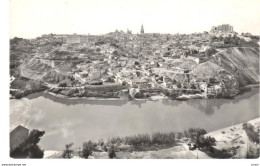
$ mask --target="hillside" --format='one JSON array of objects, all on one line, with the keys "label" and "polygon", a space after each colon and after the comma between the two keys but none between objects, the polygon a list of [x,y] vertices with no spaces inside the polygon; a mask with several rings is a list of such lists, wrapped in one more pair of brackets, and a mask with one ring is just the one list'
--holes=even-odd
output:
[{"label": "hillside", "polygon": [[236,74],[240,87],[250,84],[259,82],[259,48],[229,48],[224,51],[220,52],[220,53],[215,55],[213,60],[212,61],[228,71],[230,73]]},{"label": "hillside", "polygon": [[47,64],[43,63],[40,60],[36,59],[31,59],[30,61],[24,64],[21,68],[21,75],[27,78],[33,79],[36,80],[41,78],[47,74],[47,72],[49,72],[51,68],[52,67]]}]

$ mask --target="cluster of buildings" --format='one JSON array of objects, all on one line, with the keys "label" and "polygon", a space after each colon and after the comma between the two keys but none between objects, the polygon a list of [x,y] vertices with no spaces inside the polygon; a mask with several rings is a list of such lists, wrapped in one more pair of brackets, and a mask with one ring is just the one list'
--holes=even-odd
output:
[{"label": "cluster of buildings", "polygon": [[[80,35],[76,34],[68,35],[50,35],[42,36],[42,39],[58,40],[58,39],[62,41],[61,50],[69,52],[73,52],[73,56],[78,56],[77,64],[69,70],[75,79],[82,85],[88,84],[99,85],[110,83],[115,83],[126,84],[133,88],[144,89],[186,89],[203,90],[202,86],[198,83],[193,87],[191,83],[193,71],[194,67],[199,64],[208,60],[209,57],[206,56],[206,51],[212,47],[209,41],[211,36],[211,33],[203,32],[204,33],[182,34],[174,34],[144,33],[144,26],[142,25],[139,34],[134,34],[129,30],[125,32],[117,30],[108,34],[95,36],[91,35]],[[233,27],[227,24],[225,24],[212,28],[211,32],[214,33],[233,33]],[[80,58],[83,61],[78,61]]]}]

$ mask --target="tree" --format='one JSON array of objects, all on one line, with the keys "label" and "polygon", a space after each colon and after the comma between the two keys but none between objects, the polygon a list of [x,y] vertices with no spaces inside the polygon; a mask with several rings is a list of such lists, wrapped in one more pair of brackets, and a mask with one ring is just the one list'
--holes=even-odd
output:
[{"label": "tree", "polygon": [[112,159],[116,157],[116,154],[114,149],[114,145],[112,145],[109,150],[108,153],[109,158]]},{"label": "tree", "polygon": [[196,141],[194,142],[198,142],[200,138],[200,136],[202,136],[207,133],[204,129],[196,128],[191,128],[188,130],[190,137],[191,135],[191,140]]},{"label": "tree", "polygon": [[73,156],[73,150],[71,150],[71,148],[73,144],[74,143],[69,143],[71,144],[66,144],[65,147],[66,148],[63,152],[62,157],[68,159],[72,158]]},{"label": "tree", "polygon": [[94,144],[90,141],[83,143],[83,149],[82,154],[83,158],[87,159],[92,153],[92,152],[94,148]]},{"label": "tree", "polygon": [[204,140],[203,145],[206,147],[211,148],[212,146],[216,145],[216,141],[214,137],[207,136]]}]

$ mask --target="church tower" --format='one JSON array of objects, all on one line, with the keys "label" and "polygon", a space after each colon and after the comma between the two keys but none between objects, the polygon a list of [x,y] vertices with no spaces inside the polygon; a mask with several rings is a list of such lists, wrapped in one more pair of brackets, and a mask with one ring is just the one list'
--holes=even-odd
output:
[{"label": "church tower", "polygon": [[143,34],[144,32],[143,24],[142,24],[140,33]]}]

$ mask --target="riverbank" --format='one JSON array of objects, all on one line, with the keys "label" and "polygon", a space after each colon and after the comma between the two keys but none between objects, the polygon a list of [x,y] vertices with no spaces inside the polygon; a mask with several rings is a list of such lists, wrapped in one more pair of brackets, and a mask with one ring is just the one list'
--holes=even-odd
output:
[{"label": "riverbank", "polygon": [[[14,98],[18,99],[43,91],[52,95],[56,97],[71,99],[75,99],[98,100],[130,100],[128,99],[135,100],[159,100],[163,99],[176,100],[181,100],[200,99],[204,99],[208,98],[206,94],[201,94],[199,93],[191,94],[182,93],[178,95],[175,93],[174,97],[170,95],[170,91],[166,90],[162,90],[163,94],[161,91],[156,94],[152,91],[151,94],[148,90],[143,90],[145,95],[141,95],[137,98],[131,96],[125,86],[120,85],[106,86],[98,88],[98,86],[89,87],[83,88],[82,87],[78,88],[62,88],[58,87],[49,89],[41,84],[31,87],[31,89],[23,90],[16,89],[14,90],[10,89],[10,99],[14,99]],[[231,98],[233,98],[238,96],[246,92],[251,90],[253,88],[259,88],[259,82],[257,83],[248,85],[239,88],[239,93],[235,96]],[[222,98],[221,96],[217,98]],[[22,84],[18,81],[18,83]]]},{"label": "riverbank", "polygon": [[[243,122],[229,127],[217,130],[211,132],[206,134],[205,137],[209,136],[216,138],[216,145],[213,147],[220,151],[224,150],[229,153],[231,158],[247,158],[248,154],[253,150],[260,150],[260,145],[252,143],[248,138],[242,126]],[[137,151],[128,151],[122,150],[116,151],[117,158],[122,159],[198,159],[196,158],[203,159],[209,159],[214,158],[202,150],[190,150],[189,144],[189,140],[185,139],[181,139],[177,144],[172,147],[167,147],[155,150]],[[108,159],[108,152],[104,151],[100,148],[100,151],[93,151],[93,152],[89,159]],[[62,151],[45,151],[44,158],[61,158]],[[253,125],[255,129],[260,129],[260,118],[256,118],[258,119],[251,120],[247,122]],[[74,155],[73,159],[78,159],[80,156]]]},{"label": "riverbank", "polygon": [[[204,95],[206,94],[196,94],[186,95],[184,94],[178,97],[174,98],[165,96],[166,95],[156,96],[152,96],[149,98],[142,98],[134,99],[136,98],[131,99],[128,97],[105,97],[107,98],[101,97],[72,97],[62,94],[51,92],[47,90],[45,91],[32,93],[25,97],[32,99],[35,98],[31,96],[35,96],[37,97],[39,96],[34,94],[36,94],[43,93],[51,95],[55,97],[64,99],[73,100],[100,100],[98,101],[107,100],[123,101],[134,100],[141,101],[145,101],[166,100],[164,99],[173,100],[182,100],[201,99],[206,99],[208,98]],[[249,91],[253,88],[259,88],[260,86],[260,84],[258,83],[256,84],[252,84],[242,87],[241,88],[239,93],[234,98],[238,97]],[[11,99],[13,99],[12,97]],[[219,99],[221,99],[220,97]],[[29,96],[31,97],[28,97]]]}]

